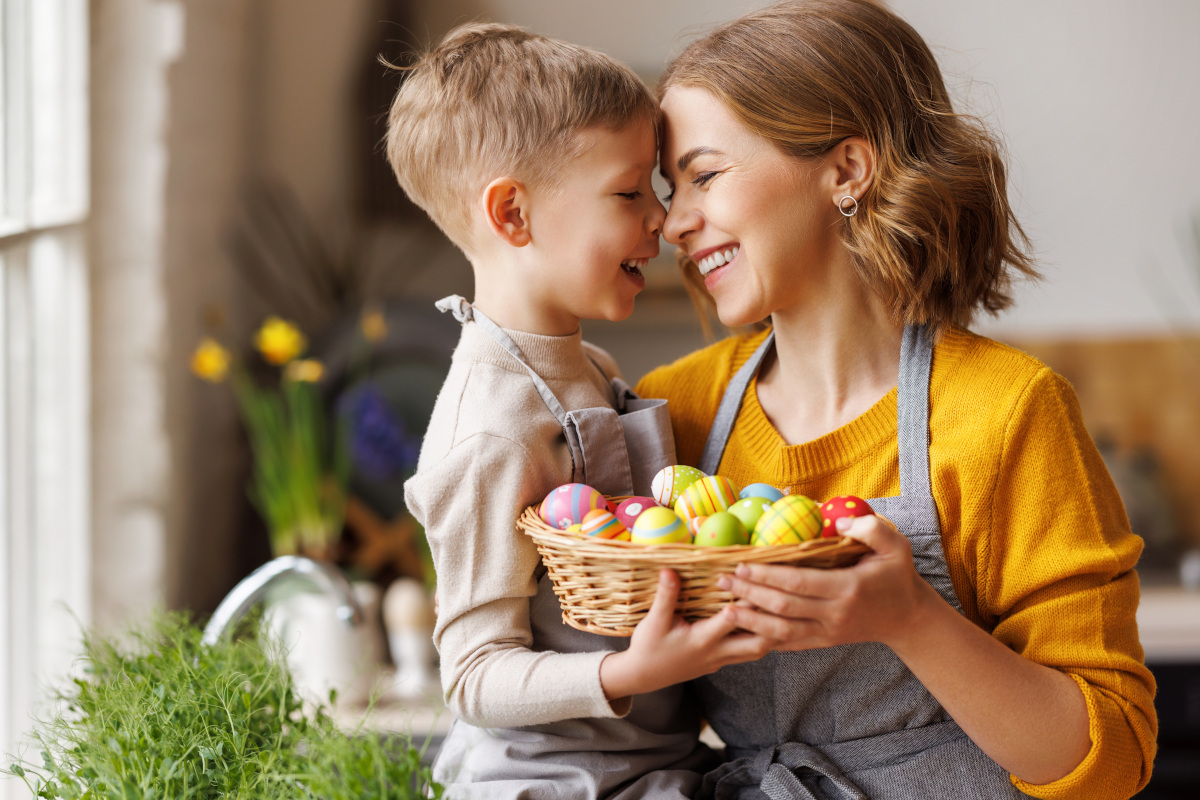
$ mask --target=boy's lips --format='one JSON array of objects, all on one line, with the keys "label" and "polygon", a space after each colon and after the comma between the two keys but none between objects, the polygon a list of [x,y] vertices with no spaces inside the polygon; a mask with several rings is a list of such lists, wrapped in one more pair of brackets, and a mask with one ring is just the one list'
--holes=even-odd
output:
[{"label": "boy's lips", "polygon": [[621,264],[622,271],[629,277],[641,286],[644,285],[644,279],[643,270],[648,264],[649,258],[630,258],[624,260]]},{"label": "boy's lips", "polygon": [[740,244],[736,242],[729,242],[718,246],[709,248],[698,251],[691,256],[699,268],[701,275],[706,276],[712,271],[733,261],[736,257],[740,250]]}]

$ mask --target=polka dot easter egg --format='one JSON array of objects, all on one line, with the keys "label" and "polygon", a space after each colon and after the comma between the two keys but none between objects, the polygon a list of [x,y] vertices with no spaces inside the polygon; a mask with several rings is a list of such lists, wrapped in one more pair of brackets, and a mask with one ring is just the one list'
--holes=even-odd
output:
[{"label": "polka dot easter egg", "polygon": [[676,514],[669,509],[656,506],[645,511],[638,517],[631,532],[631,539],[634,543],[647,544],[661,544],[682,542],[687,543],[693,538],[684,523]]},{"label": "polka dot easter egg", "polygon": [[606,509],[593,509],[584,516],[581,526],[581,531],[583,535],[600,539],[630,541],[630,533],[614,514]]},{"label": "polka dot easter egg", "polygon": [[697,469],[686,465],[672,465],[664,468],[658,472],[652,480],[651,493],[658,504],[669,508],[675,505],[683,491],[693,483],[705,477],[704,473]]},{"label": "polka dot easter egg", "polygon": [[822,526],[822,537],[834,537],[839,535],[836,526],[836,520],[843,518],[852,519],[865,516],[873,516],[875,512],[866,501],[854,496],[836,496],[819,506],[823,521]]},{"label": "polka dot easter egg", "polygon": [[556,528],[563,529],[574,523],[581,523],[587,512],[597,508],[608,509],[608,503],[602,494],[593,488],[584,484],[572,483],[559,486],[548,494],[539,507],[539,514],[542,520]]},{"label": "polka dot easter egg", "polygon": [[696,481],[685,489],[674,506],[676,514],[685,519],[703,515],[710,515],[718,511],[724,511],[737,501],[737,490],[730,480],[722,476],[709,476]]},{"label": "polka dot easter egg", "polygon": [[782,492],[773,486],[763,483],[752,483],[743,488],[739,495],[740,499],[755,498],[765,498],[771,503],[776,502],[784,496]]},{"label": "polka dot easter egg", "polygon": [[617,505],[615,512],[618,520],[628,529],[632,528],[637,517],[645,510],[658,505],[653,497],[635,496],[626,499]]},{"label": "polka dot easter egg", "polygon": [[782,498],[774,503],[768,511],[762,515],[756,526],[750,544],[761,546],[796,544],[819,537],[822,526],[822,520],[818,504],[809,498],[799,495],[791,495]]}]

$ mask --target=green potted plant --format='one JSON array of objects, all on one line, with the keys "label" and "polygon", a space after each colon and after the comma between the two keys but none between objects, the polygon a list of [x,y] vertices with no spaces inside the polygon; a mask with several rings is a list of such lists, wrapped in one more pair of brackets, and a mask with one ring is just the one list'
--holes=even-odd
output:
[{"label": "green potted plant", "polygon": [[16,758],[1,772],[23,782],[36,797],[69,800],[206,800],[218,798],[306,798],[332,800],[366,797],[404,799],[442,796],[423,760],[425,745],[415,745],[409,737],[386,737],[363,730],[340,730],[322,704],[307,705],[298,694],[277,643],[257,635],[244,635],[203,647],[200,630],[180,614],[161,614],[148,626],[120,639],[132,645],[119,646],[116,639],[86,636],[80,674],[56,699],[53,714],[32,731],[27,747],[37,758]]}]

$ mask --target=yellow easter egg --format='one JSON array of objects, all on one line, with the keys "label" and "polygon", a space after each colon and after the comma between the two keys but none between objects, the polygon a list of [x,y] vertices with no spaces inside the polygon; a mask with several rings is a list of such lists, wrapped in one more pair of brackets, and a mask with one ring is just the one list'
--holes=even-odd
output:
[{"label": "yellow easter egg", "polygon": [[738,500],[738,491],[730,480],[722,476],[709,476],[700,479],[689,485],[680,496],[674,507],[677,515],[686,520],[698,516],[707,516],[727,509]]},{"label": "yellow easter egg", "polygon": [[691,541],[692,535],[682,520],[669,509],[661,507],[652,507],[643,512],[635,521],[631,534],[631,542],[643,544],[661,544]]},{"label": "yellow easter egg", "polygon": [[761,546],[795,544],[819,537],[821,531],[822,519],[819,505],[810,498],[800,495],[790,495],[782,498],[771,505],[770,509],[759,518],[753,533],[751,544]]}]

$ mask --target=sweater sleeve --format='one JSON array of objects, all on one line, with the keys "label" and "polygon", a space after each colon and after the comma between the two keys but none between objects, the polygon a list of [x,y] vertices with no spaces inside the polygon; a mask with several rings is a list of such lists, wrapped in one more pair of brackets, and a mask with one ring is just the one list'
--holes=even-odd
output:
[{"label": "sweater sleeve", "polygon": [[405,485],[405,500],[414,517],[425,526],[437,575],[438,613],[433,639],[440,655],[443,693],[448,707],[465,722],[480,727],[517,727],[577,718],[622,716],[630,708],[627,700],[614,709],[605,697],[599,681],[599,666],[607,652],[559,653],[534,651],[529,613],[531,598],[537,593],[536,569],[540,560],[533,542],[517,530],[514,522],[525,507],[540,500],[546,480],[520,443],[480,432],[455,445],[444,458],[417,473]]},{"label": "sweater sleeve", "polygon": [[1069,775],[1049,784],[1034,785],[1012,778],[1022,792],[1040,798],[1128,798],[1147,784],[1154,756],[1157,725],[1153,704],[1154,681],[1144,663],[1135,616],[1139,598],[1138,576],[1134,569],[1143,544],[1131,531],[1120,497],[1084,424],[1073,390],[1064,379],[1044,367],[1030,381],[1009,419],[992,494],[990,532],[976,548],[980,613],[994,626],[993,634],[1011,648],[1034,661],[1060,670],[1077,681],[1088,709],[1091,750]]}]

